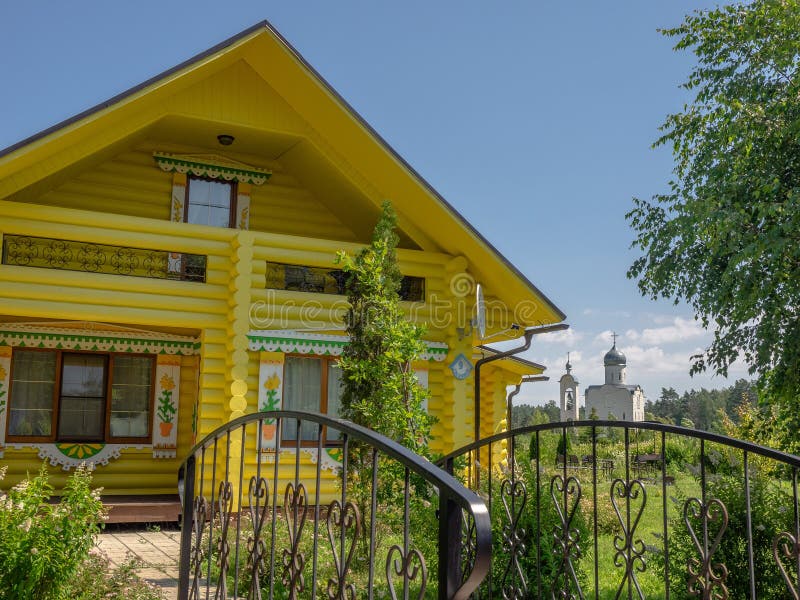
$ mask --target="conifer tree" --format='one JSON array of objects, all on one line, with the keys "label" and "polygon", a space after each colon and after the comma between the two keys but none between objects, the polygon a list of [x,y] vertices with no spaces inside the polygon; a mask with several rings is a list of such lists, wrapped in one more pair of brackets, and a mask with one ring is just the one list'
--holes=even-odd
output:
[{"label": "conifer tree", "polygon": [[396,216],[390,202],[383,203],[382,214],[375,227],[372,242],[354,257],[340,251],[337,260],[347,275],[346,290],[350,308],[347,314],[347,330],[350,340],[339,361],[343,376],[342,416],[360,425],[370,428],[391,438],[417,453],[426,454],[432,420],[423,407],[427,392],[419,383],[412,367],[426,349],[422,337],[425,328],[406,319],[401,307],[399,294],[402,278],[397,262],[396,249],[399,239],[396,233]]}]

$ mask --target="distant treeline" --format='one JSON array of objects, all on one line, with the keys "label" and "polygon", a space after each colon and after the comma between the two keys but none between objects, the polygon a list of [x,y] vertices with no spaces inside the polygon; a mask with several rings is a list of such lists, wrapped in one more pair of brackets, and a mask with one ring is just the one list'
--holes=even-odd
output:
[{"label": "distant treeline", "polygon": [[[725,424],[727,418],[728,422],[739,423],[742,406],[755,406],[758,398],[754,383],[741,378],[730,387],[712,390],[705,389],[685,391],[681,396],[674,388],[662,388],[661,393],[657,400],[647,400],[645,406],[645,419],[659,421],[704,430],[722,432],[726,431]],[[551,399],[544,406],[518,405],[513,408],[512,427],[517,427],[558,421],[560,417],[559,405]],[[586,418],[582,407],[580,418]]]},{"label": "distant treeline", "polygon": [[728,388],[710,390],[704,389],[687,391],[680,395],[672,388],[663,388],[659,398],[654,401],[648,400],[645,405],[646,418],[708,431],[726,432],[725,424],[726,418],[734,423],[739,423],[742,408],[757,405],[758,395],[754,383],[741,378]]}]

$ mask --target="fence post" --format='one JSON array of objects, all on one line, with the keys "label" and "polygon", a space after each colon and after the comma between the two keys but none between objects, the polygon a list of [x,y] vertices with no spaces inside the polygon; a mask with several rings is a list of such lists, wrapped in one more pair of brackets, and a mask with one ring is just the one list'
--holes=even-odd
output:
[{"label": "fence post", "polygon": [[182,516],[180,550],[179,571],[178,600],[188,600],[191,555],[193,524],[193,514],[195,483],[195,466],[196,460],[195,455],[190,455],[185,464],[185,471],[183,467],[179,473],[178,489],[182,494]]},{"label": "fence post", "polygon": [[460,507],[448,497],[441,497],[440,502],[439,548],[439,600],[450,600],[459,588],[461,583],[461,550],[462,546],[461,533],[462,520]]},{"label": "fence post", "polygon": [[[461,582],[462,518],[461,507],[442,491],[440,495],[439,510],[439,600],[448,600],[452,598],[460,586]],[[448,474],[453,474],[453,460],[448,460],[443,467]]]}]

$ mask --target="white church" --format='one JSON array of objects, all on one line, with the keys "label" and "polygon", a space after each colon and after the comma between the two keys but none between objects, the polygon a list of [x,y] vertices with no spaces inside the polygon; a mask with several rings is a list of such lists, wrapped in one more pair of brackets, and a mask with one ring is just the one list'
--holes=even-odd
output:
[{"label": "white church", "polygon": [[[610,419],[633,421],[644,421],[645,395],[640,385],[630,385],[626,383],[626,357],[616,346],[616,335],[615,333],[613,347],[604,355],[605,381],[604,385],[590,385],[585,392],[585,418]],[[566,373],[560,379],[560,409],[562,421],[579,420],[579,382],[571,373],[572,366],[567,358]]]}]

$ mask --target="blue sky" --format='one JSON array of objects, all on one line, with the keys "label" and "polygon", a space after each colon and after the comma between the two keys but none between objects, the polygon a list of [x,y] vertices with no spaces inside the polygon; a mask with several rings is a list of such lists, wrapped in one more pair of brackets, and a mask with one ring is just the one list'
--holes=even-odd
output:
[{"label": "blue sky", "polygon": [[[700,328],[688,307],[643,299],[625,274],[635,255],[629,248],[633,236],[624,219],[634,196],[645,197],[666,190],[672,166],[670,151],[650,149],[666,114],[680,110],[689,97],[678,87],[692,66],[692,55],[673,53],[671,41],[657,33],[657,28],[678,25],[687,12],[716,5],[702,0],[539,2],[330,2],[84,1],[60,2],[29,1],[4,4],[0,21],[0,69],[4,81],[0,102],[0,147],[5,147],[143,81],[263,19],[268,19],[392,146],[568,315],[570,331],[536,340],[527,357],[547,365],[554,381],[561,375],[567,350],[582,388],[602,381],[602,356],[610,346],[612,329],[621,334],[618,345],[628,355],[628,381],[642,384],[648,397],[657,398],[661,388],[719,387],[729,383],[719,378],[688,376],[689,356],[704,348],[712,337]],[[532,385],[519,396],[520,402],[541,402],[557,396],[556,382]],[[731,376],[745,376],[745,368],[736,365]]]}]

